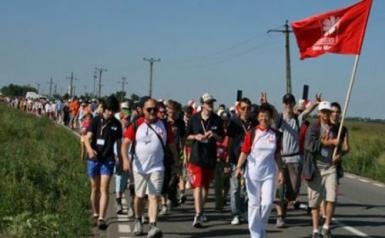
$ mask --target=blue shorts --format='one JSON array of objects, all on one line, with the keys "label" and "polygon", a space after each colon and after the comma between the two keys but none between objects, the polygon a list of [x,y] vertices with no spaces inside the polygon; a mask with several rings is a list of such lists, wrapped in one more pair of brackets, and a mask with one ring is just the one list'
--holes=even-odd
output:
[{"label": "blue shorts", "polygon": [[95,160],[87,160],[87,174],[89,177],[93,177],[101,175],[112,175],[114,170],[114,160],[109,160],[105,162],[103,162]]}]

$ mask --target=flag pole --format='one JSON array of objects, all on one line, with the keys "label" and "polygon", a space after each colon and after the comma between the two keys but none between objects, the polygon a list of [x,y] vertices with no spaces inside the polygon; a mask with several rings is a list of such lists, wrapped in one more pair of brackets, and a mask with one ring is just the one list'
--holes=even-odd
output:
[{"label": "flag pole", "polygon": [[[355,60],[354,64],[350,81],[347,94],[346,97],[344,106],[341,120],[338,132],[337,139],[339,143],[342,132],[343,127],[346,116],[347,110],[350,102],[351,96],[352,91],[353,87],[356,77],[357,69],[360,57],[360,54],[357,54],[355,58]],[[339,146],[336,146],[333,153],[333,158],[335,158],[337,154],[337,151]]]}]

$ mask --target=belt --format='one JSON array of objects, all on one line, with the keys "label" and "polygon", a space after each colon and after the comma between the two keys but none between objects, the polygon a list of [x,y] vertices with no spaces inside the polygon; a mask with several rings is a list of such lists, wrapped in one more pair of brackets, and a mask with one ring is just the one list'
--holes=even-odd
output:
[{"label": "belt", "polygon": [[281,155],[281,157],[290,157],[300,155],[300,153],[298,152],[296,153]]}]

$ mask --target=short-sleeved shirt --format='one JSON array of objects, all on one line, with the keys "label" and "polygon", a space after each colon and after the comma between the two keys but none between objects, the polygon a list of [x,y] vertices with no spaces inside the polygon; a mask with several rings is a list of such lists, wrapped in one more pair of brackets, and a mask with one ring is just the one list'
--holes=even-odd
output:
[{"label": "short-sleeved shirt", "polygon": [[268,179],[274,178],[276,172],[275,157],[276,152],[280,147],[279,139],[275,130],[271,129],[263,129],[257,126],[254,130],[255,130],[255,136],[252,142],[252,135],[251,131],[248,131],[245,136],[243,145],[242,146],[242,152],[248,154],[247,161],[246,172],[246,176],[253,180],[260,181],[264,181]]},{"label": "short-sleeved shirt", "polygon": [[[326,146],[321,144],[320,151],[320,152],[316,157],[317,167],[320,168],[327,168],[331,166],[333,162],[332,158],[333,154],[334,146]],[[328,137],[332,139],[337,137],[333,129],[333,125],[321,124],[320,133],[321,137]]]},{"label": "short-sleeved shirt", "polygon": [[282,133],[282,148],[281,153],[283,162],[288,163],[299,163],[301,158],[300,153],[300,129],[303,122],[303,114],[290,118],[286,114],[281,114],[280,128],[278,128]]},{"label": "short-sleeved shirt", "polygon": [[[170,144],[174,142],[174,135],[168,124],[168,129],[166,129],[164,124],[161,119],[149,124],[145,122],[144,118],[137,119],[137,127],[135,132],[135,126],[132,124],[128,127],[124,133],[124,137],[132,141],[135,141],[135,152],[132,159],[133,161],[133,169],[136,173],[145,174],[149,174],[156,171],[160,171],[164,170],[164,150],[162,145]],[[162,139],[162,143],[158,137],[155,133],[148,125],[150,125]]]},{"label": "short-sleeved shirt", "polygon": [[114,155],[113,150],[113,145],[117,140],[122,138],[122,127],[120,122],[116,118],[112,117],[111,119],[107,120],[100,116],[95,116],[92,120],[90,124],[87,129],[87,132],[91,132],[92,134],[91,146],[97,153],[97,159],[100,161],[106,161],[113,158]]},{"label": "short-sleeved shirt", "polygon": [[229,125],[227,129],[227,134],[232,140],[229,156],[230,161],[229,162],[236,165],[239,157],[246,132],[250,129],[252,125],[252,121],[243,121],[238,117],[233,117],[230,121]]},{"label": "short-sleeved shirt", "polygon": [[[190,163],[197,165],[203,168],[214,169],[216,161],[217,147],[215,138],[211,138],[207,140],[200,142],[196,140],[192,140],[192,151],[190,161]],[[203,120],[200,113],[196,113],[198,114],[193,115],[191,119],[188,124],[186,132],[187,136],[191,135],[202,134],[206,131],[210,130],[214,133],[221,137],[225,136],[224,135],[223,122],[220,117],[213,113],[210,116],[207,120]]]}]

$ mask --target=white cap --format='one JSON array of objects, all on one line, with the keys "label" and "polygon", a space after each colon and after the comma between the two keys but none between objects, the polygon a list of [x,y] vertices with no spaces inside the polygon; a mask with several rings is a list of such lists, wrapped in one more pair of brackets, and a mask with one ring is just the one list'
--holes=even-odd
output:
[{"label": "white cap", "polygon": [[204,93],[201,97],[201,103],[214,102],[216,101],[216,99],[208,93]]},{"label": "white cap", "polygon": [[330,110],[332,110],[331,105],[331,103],[327,101],[323,101],[319,103],[318,108],[319,111],[326,110],[332,111]]},{"label": "white cap", "polygon": [[121,103],[121,109],[129,109],[129,107],[128,102],[125,102]]}]

